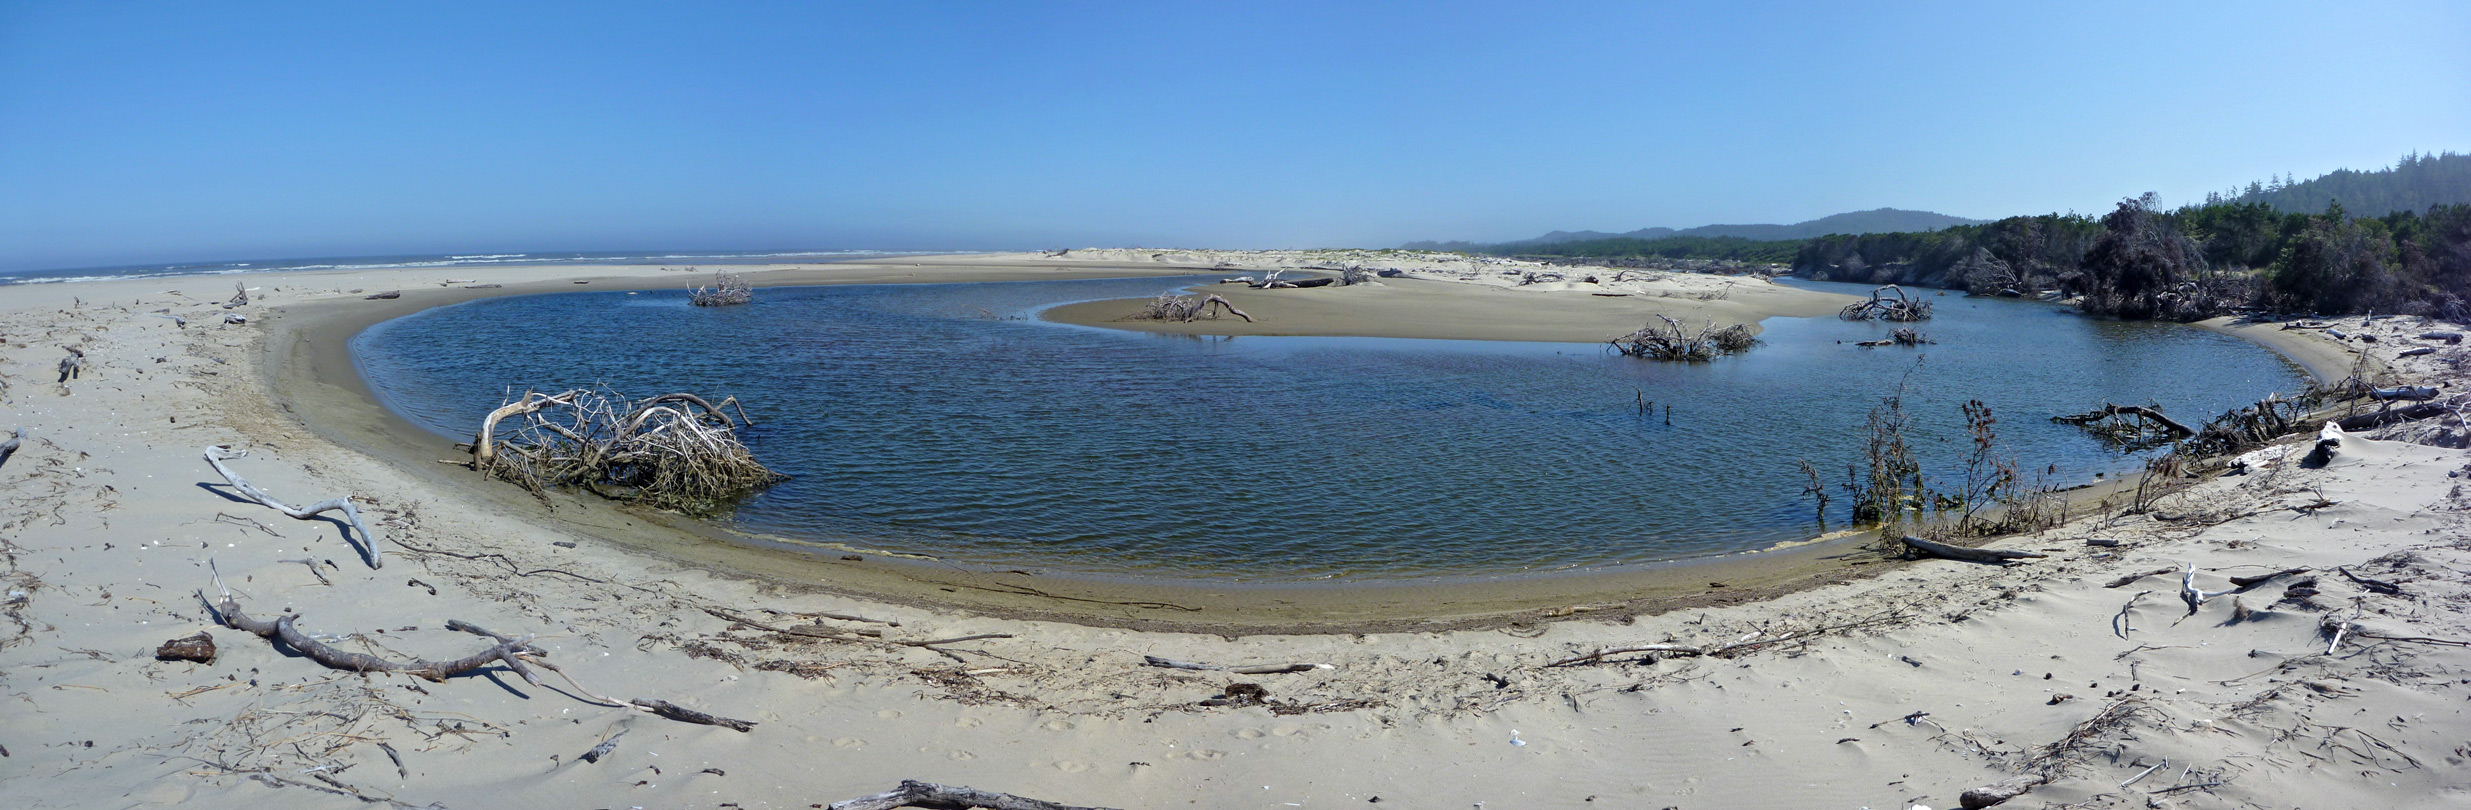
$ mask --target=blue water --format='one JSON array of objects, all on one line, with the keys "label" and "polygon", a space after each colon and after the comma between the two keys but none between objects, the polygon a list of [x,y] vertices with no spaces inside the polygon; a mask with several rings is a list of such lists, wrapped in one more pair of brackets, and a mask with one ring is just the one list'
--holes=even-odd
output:
[{"label": "blue water", "polygon": [[277,259],[266,259],[0,272],[0,285],[50,283],[192,275],[219,275],[274,272],[353,271],[401,269],[472,268],[479,279],[492,267],[522,265],[725,265],[796,264],[900,255],[926,255],[933,253],[867,250],[780,251],[556,252],[443,254]]},{"label": "blue water", "polygon": [[[2113,401],[2160,404],[2194,422],[2303,381],[2291,364],[2251,343],[2181,325],[2093,321],[2044,304],[1944,296],[1924,332],[1941,343],[1921,350],[1853,348],[1890,327],[1828,318],[1767,320],[1762,348],[1711,364],[1683,365],[1622,358],[1595,344],[1279,337],[1198,338],[1065,326],[1024,317],[1056,302],[1155,295],[1194,280],[1158,279],[768,288],[749,306],[699,310],[676,292],[591,292],[483,299],[380,324],[353,341],[366,375],[387,405],[443,435],[465,438],[506,393],[608,384],[637,397],[674,390],[740,397],[758,423],[749,440],[762,461],[793,477],[743,504],[727,521],[746,531],[970,561],[1114,575],[1259,581],[1407,579],[1594,567],[1726,553],[1811,537],[1817,528],[1795,461],[1807,458],[1840,481],[1868,410],[1905,378],[1917,444],[1935,471],[1950,471],[1963,448],[1960,402],[1977,397],[1993,406],[2006,450],[2061,483],[2137,466],[2049,417]],[[1641,397],[1658,403],[1655,417],[1638,414]]]}]

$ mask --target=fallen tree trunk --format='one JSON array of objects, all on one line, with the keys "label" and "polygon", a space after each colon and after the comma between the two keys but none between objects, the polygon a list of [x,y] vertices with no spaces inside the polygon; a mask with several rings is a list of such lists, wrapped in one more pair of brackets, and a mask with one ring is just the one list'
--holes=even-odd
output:
[{"label": "fallen tree trunk", "polygon": [[204,452],[204,456],[218,473],[237,491],[251,501],[283,513],[297,520],[310,520],[327,511],[341,511],[348,520],[348,524],[360,537],[362,555],[373,570],[383,568],[382,556],[375,537],[366,527],[348,496],[319,502],[300,508],[288,506],[251,484],[223,464],[225,459],[246,457],[247,451],[232,451],[222,446],[209,446]]},{"label": "fallen tree trunk", "polygon": [[2372,388],[2369,393],[2371,399],[2377,401],[2426,401],[2435,399],[2439,394],[2439,388],[2431,386],[2400,386],[2388,388]]},{"label": "fallen tree trunk", "polygon": [[2453,414],[2455,408],[2471,406],[2471,395],[2457,395],[2442,401],[2427,401],[2396,408],[2391,407],[2342,419],[2333,423],[2346,430],[2356,431],[2373,429],[2388,424]]},{"label": "fallen tree trunk", "polygon": [[2040,553],[2018,550],[2004,550],[1955,546],[1906,535],[1901,541],[1905,546],[1934,556],[1965,561],[2003,563],[2026,558],[2042,558],[2048,556]]},{"label": "fallen tree trunk", "polygon": [[963,786],[950,786],[913,780],[904,780],[899,787],[891,791],[834,802],[828,805],[828,810],[891,810],[904,807],[930,808],[934,810],[970,810],[974,808],[989,810],[1108,810],[1104,808],[1067,805],[1036,799],[980,790]]}]

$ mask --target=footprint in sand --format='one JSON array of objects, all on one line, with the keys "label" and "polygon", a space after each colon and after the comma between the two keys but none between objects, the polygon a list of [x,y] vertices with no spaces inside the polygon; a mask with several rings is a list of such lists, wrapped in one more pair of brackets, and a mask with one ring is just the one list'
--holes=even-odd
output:
[{"label": "footprint in sand", "polygon": [[1193,759],[1204,760],[1217,760],[1225,757],[1227,752],[1211,749],[1195,749],[1189,753],[1189,757]]},{"label": "footprint in sand", "polygon": [[1309,731],[1320,731],[1329,730],[1329,726],[1320,724],[1306,725],[1289,724],[1276,727],[1270,733],[1276,736],[1289,737],[1301,735]]},{"label": "footprint in sand", "polygon": [[974,728],[982,725],[984,721],[980,718],[969,716],[958,717],[954,722],[955,726],[961,728]]},{"label": "footprint in sand", "polygon": [[1243,728],[1231,732],[1233,736],[1242,739],[1258,739],[1266,736],[1266,732],[1256,728]]},{"label": "footprint in sand", "polygon": [[1057,719],[1042,724],[1043,728],[1053,731],[1066,731],[1076,728],[1075,724],[1067,720]]},{"label": "footprint in sand", "polygon": [[1060,761],[1055,764],[1058,769],[1068,773],[1079,773],[1089,770],[1091,766],[1087,763],[1071,761]]},{"label": "footprint in sand", "polygon": [[973,760],[977,758],[975,754],[971,752],[960,750],[952,750],[947,753],[948,758],[955,761],[964,761]]},{"label": "footprint in sand", "polygon": [[841,737],[833,740],[831,744],[837,748],[848,750],[860,750],[867,744],[864,740],[852,737]]},{"label": "footprint in sand", "polygon": [[880,719],[897,719],[903,715],[900,711],[892,709],[883,709],[874,714]]}]

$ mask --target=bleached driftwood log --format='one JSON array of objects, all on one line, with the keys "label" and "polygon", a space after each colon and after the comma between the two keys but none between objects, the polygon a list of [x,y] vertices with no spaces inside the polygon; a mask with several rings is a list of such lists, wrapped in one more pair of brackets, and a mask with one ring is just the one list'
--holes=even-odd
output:
[{"label": "bleached driftwood log", "polygon": [[1235,674],[1278,674],[1333,669],[1333,665],[1322,663],[1273,664],[1261,665],[1219,665],[1182,661],[1156,656],[1144,655],[1147,666],[1200,671],[1223,671]]},{"label": "bleached driftwood log", "polygon": [[2048,555],[2029,551],[1976,548],[1949,545],[1912,536],[1904,536],[1901,541],[1905,546],[1931,555],[1952,559],[1979,562],[2005,563],[2028,558],[2042,558]]},{"label": "bleached driftwood log", "polygon": [[963,786],[951,786],[905,779],[899,787],[891,791],[834,802],[827,806],[829,810],[891,810],[904,807],[927,808],[934,810],[970,810],[975,807],[990,810],[1108,810],[1104,808],[1067,805],[1036,799],[980,790]]},{"label": "bleached driftwood log", "polygon": [[237,491],[248,499],[298,520],[311,520],[328,511],[341,511],[345,516],[349,525],[359,536],[361,554],[372,569],[383,568],[383,559],[374,534],[369,531],[348,496],[319,502],[300,508],[288,506],[251,484],[223,463],[226,459],[246,457],[247,450],[233,451],[223,446],[208,446],[203,455],[218,473]]}]

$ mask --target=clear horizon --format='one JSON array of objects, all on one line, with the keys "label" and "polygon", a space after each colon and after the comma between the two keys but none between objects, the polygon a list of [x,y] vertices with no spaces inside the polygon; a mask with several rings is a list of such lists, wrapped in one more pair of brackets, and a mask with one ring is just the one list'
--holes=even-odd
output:
[{"label": "clear horizon", "polygon": [[1412,240],[1509,241],[1549,232],[1799,221],[1886,206],[1976,218],[2103,209],[2148,190],[2175,204],[2274,175],[2382,168],[2407,152],[2470,151],[2471,8],[2403,2],[2340,6],[2091,4],[2056,10],[1931,3],[1852,11],[1808,6],[1262,6],[1198,10],[1131,5],[774,6],[684,10],[637,4],[445,5],[396,10],[289,3],[247,8],[0,4],[0,272],[296,257],[663,250],[1391,247]]}]

